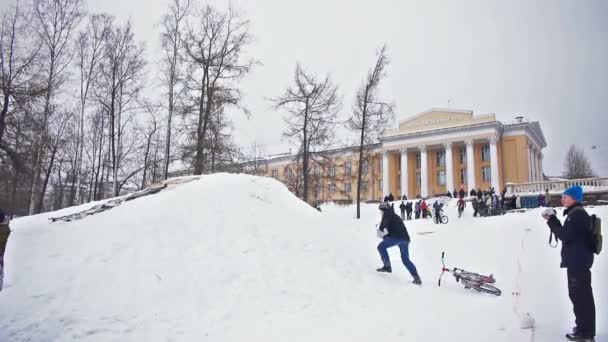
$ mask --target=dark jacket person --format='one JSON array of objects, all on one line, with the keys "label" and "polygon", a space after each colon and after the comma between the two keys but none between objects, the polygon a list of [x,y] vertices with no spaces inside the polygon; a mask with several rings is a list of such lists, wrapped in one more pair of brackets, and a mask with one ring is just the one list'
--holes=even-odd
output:
[{"label": "dark jacket person", "polygon": [[573,332],[565,335],[569,340],[585,340],[594,338],[596,333],[595,318],[595,304],[591,284],[591,268],[594,260],[590,222],[590,217],[582,205],[583,191],[580,186],[573,186],[565,191],[562,196],[562,203],[565,207],[564,214],[566,218],[562,224],[555,214],[555,209],[546,209],[543,213],[552,232],[562,242],[561,259],[561,267],[567,269],[567,275],[569,296],[572,302],[576,325]]},{"label": "dark jacket person", "polygon": [[9,221],[8,216],[6,216],[4,212],[0,208],[0,292],[3,287],[4,263],[4,255],[9,235],[10,235]]},{"label": "dark jacket person", "polygon": [[394,212],[390,206],[383,202],[379,207],[383,214],[379,229],[381,231],[387,230],[387,234],[383,237],[383,241],[378,245],[377,249],[381,257],[384,266],[376,270],[379,272],[384,272],[391,273],[392,269],[387,249],[391,247],[398,246],[401,253],[401,258],[404,265],[414,279],[413,283],[420,285],[421,281],[416,268],[409,258],[409,251],[410,237],[406,228],[402,220]]}]

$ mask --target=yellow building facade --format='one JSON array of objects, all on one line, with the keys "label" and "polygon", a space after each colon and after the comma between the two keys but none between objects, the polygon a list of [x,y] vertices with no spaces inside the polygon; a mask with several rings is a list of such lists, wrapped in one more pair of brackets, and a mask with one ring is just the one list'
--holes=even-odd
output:
[{"label": "yellow building facade", "polygon": [[[432,109],[398,122],[398,127],[386,130],[379,143],[366,148],[366,157],[362,166],[362,183],[361,196],[363,201],[380,200],[389,193],[400,199],[404,194],[409,198],[428,197],[462,189],[468,192],[472,189],[486,190],[491,187],[500,190],[508,183],[543,181],[542,151],[547,145],[539,123],[527,121],[519,116],[514,122],[504,123],[497,121],[494,114],[474,115],[472,111],[440,109]],[[312,163],[308,197],[311,202],[351,202],[356,198],[358,166],[358,146],[322,152]],[[265,175],[277,178],[287,184],[293,191],[298,192],[300,170],[298,162],[294,162],[295,156],[289,154],[265,159]]]}]

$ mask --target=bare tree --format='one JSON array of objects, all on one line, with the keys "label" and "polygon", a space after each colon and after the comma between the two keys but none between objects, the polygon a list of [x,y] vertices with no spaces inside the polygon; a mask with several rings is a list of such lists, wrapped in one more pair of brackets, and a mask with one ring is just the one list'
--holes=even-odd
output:
[{"label": "bare tree", "polygon": [[590,163],[585,154],[583,149],[579,148],[572,144],[567,152],[566,157],[564,164],[565,170],[565,177],[569,179],[587,178],[596,177],[593,171]]},{"label": "bare tree", "polygon": [[167,179],[168,170],[171,159],[172,129],[172,122],[176,105],[181,92],[176,89],[182,81],[182,77],[180,65],[180,55],[182,47],[183,24],[191,7],[191,0],[172,0],[169,6],[168,13],[163,16],[161,23],[161,41],[164,54],[161,69],[163,80],[167,88],[167,123],[165,141],[165,153],[163,173],[163,179]]},{"label": "bare tree", "polygon": [[260,144],[256,141],[254,141],[246,152],[242,159],[244,159],[243,172],[247,174],[258,175],[263,175],[267,173],[268,169],[268,163],[266,160],[266,155],[264,146]]},{"label": "bare tree", "polygon": [[109,118],[109,143],[113,184],[113,194],[117,197],[119,190],[119,171],[125,156],[124,141],[124,128],[132,120],[135,110],[138,106],[137,101],[141,90],[145,61],[143,56],[144,48],[135,41],[131,25],[129,21],[124,27],[114,26],[107,35],[107,41],[105,45],[104,57],[100,65],[100,72],[95,89],[97,102],[101,105]]},{"label": "bare tree", "polygon": [[16,152],[5,143],[4,136],[7,126],[7,119],[15,101],[19,101],[20,97],[34,96],[41,90],[35,79],[39,70],[34,67],[39,48],[29,37],[31,33],[29,25],[29,14],[22,11],[18,3],[8,11],[2,14],[0,21],[0,95],[1,102],[0,107],[0,151],[4,151],[14,163],[20,164]]},{"label": "bare tree", "polygon": [[152,148],[154,143],[154,139],[157,134],[158,129],[157,116],[156,108],[150,104],[146,104],[146,110],[149,115],[150,119],[146,127],[142,130],[142,134],[144,138],[145,144],[143,148],[144,152],[143,169],[142,181],[141,184],[140,189],[144,189],[146,185],[147,177],[147,173],[149,168],[152,164],[156,164],[157,162],[154,157],[150,162],[150,152]]},{"label": "bare tree", "polygon": [[71,61],[73,54],[72,33],[83,17],[83,5],[82,0],[33,0],[34,15],[36,22],[36,28],[44,54],[46,83],[39,138],[35,155],[33,183],[30,199],[30,215],[38,212],[36,195],[44,196],[45,189],[39,189],[41,165],[44,155],[44,148],[47,143],[47,124],[52,111],[52,99],[65,80],[65,72]]},{"label": "bare tree", "polygon": [[386,52],[386,46],[382,46],[377,55],[377,60],[373,68],[369,70],[366,76],[356,94],[353,109],[353,114],[348,123],[349,127],[353,130],[357,131],[360,137],[359,142],[359,150],[357,184],[357,219],[360,218],[361,183],[362,185],[362,165],[366,159],[365,147],[378,141],[380,135],[384,130],[388,122],[392,121],[393,115],[393,105],[379,98],[378,94],[380,83],[386,75],[385,69],[389,62]]},{"label": "bare tree", "polygon": [[205,146],[213,113],[226,106],[239,106],[241,98],[241,92],[238,87],[238,83],[252,68],[257,61],[251,59],[243,60],[242,54],[245,48],[252,41],[249,32],[249,22],[241,17],[236,11],[231,8],[226,12],[221,12],[211,6],[206,6],[194,16],[183,38],[183,42],[188,63],[188,89],[193,93],[192,97],[194,104],[197,108],[198,120],[195,137],[194,174],[202,174],[205,167]]},{"label": "bare tree", "polygon": [[329,76],[319,80],[314,76],[306,72],[298,63],[294,75],[294,86],[288,88],[282,96],[272,99],[275,109],[285,109],[290,114],[285,119],[287,126],[286,130],[283,134],[286,138],[293,139],[299,146],[298,160],[302,162],[302,199],[308,202],[308,181],[310,169],[309,164],[313,152],[318,148],[325,149],[331,140],[333,130],[336,124],[335,117],[341,105],[341,99],[337,93],[337,87],[331,81]]},{"label": "bare tree", "polygon": [[[79,99],[80,108],[78,138],[76,144],[76,165],[73,176],[72,182],[72,186],[76,188],[75,201],[80,204],[81,190],[80,192],[84,142],[85,118],[86,109],[91,85],[99,74],[99,65],[104,53],[104,44],[111,29],[112,18],[107,15],[101,14],[90,15],[87,24],[78,37],[76,55],[79,74]],[[72,198],[71,196],[69,205],[71,205]]]}]

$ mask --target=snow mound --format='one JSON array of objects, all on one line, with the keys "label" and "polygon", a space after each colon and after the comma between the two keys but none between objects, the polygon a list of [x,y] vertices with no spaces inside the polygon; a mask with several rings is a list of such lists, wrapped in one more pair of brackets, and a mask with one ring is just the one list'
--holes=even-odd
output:
[{"label": "snow mound", "polygon": [[[565,277],[559,269],[559,252],[546,246],[546,231],[538,211],[487,218],[457,217],[453,206],[448,206],[449,224],[436,226],[429,219],[406,222],[412,238],[411,255],[423,277],[423,288],[410,284],[411,278],[399,262],[398,251],[391,250],[394,273],[389,275],[373,272],[380,262],[376,250],[375,225],[378,219],[377,205],[363,205],[361,221],[353,219],[354,207],[327,206],[321,214],[291,194],[284,185],[273,179],[241,175],[216,174],[123,204],[111,210],[71,222],[47,222],[54,213],[14,220],[6,256],[5,288],[0,295],[0,341],[408,341],[422,338],[426,341],[557,341],[570,322]],[[442,250],[448,251],[448,264],[483,273],[493,273],[504,295],[500,297],[473,293],[445,276],[440,289],[436,284]],[[593,279],[596,292],[608,284],[604,261],[598,258]],[[530,312],[535,323],[522,330],[522,322]],[[608,326],[606,317],[598,313],[598,327]],[[598,308],[607,296],[597,293]],[[608,214],[604,208],[595,209],[600,216]],[[65,215],[87,207],[61,211]]]}]

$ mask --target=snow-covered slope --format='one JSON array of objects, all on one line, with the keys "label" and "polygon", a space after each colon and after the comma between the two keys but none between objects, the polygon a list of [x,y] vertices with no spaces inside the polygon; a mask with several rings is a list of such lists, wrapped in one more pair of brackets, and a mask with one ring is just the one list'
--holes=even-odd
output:
[{"label": "snow-covered slope", "polygon": [[[127,203],[111,210],[69,223],[49,223],[46,215],[14,220],[6,257],[5,289],[0,294],[0,341],[413,341],[424,337],[424,341],[559,341],[572,322],[564,272],[559,269],[559,250],[547,246],[548,231],[537,210],[491,218],[472,218],[469,208],[462,219],[457,219],[454,207],[447,208],[451,223],[437,227],[430,220],[406,222],[412,236],[411,255],[423,278],[422,288],[410,284],[410,277],[399,262],[398,251],[391,251],[394,274],[376,274],[380,262],[375,248],[378,242],[374,230],[379,216],[375,205],[364,205],[362,220],[354,220],[354,207],[326,206],[321,214],[293,196],[283,185],[272,179],[238,175],[217,174]],[[494,274],[504,295],[499,297],[469,292],[449,277],[444,277],[441,289],[437,287],[441,251],[446,251],[448,265]],[[594,281],[598,311],[599,341],[608,340],[607,298],[608,272],[604,254],[595,260]],[[534,330],[520,330],[521,319],[528,311],[537,322]],[[608,218],[607,208],[593,208],[601,217]]]}]

